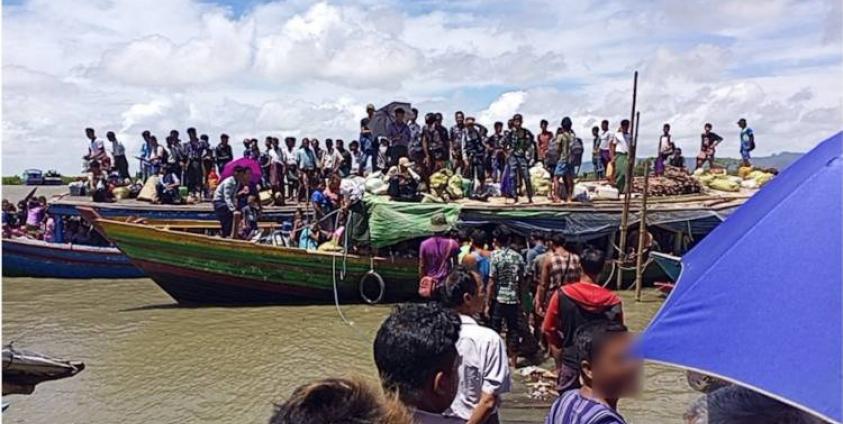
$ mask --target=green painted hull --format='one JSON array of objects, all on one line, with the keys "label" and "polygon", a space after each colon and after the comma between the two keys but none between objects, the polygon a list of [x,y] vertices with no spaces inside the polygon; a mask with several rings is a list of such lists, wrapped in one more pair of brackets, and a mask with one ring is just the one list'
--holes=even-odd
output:
[{"label": "green painted hull", "polygon": [[[99,224],[109,238],[140,268],[179,303],[190,304],[261,304],[320,303],[333,301],[335,280],[340,299],[345,302],[361,301],[360,284],[370,270],[370,258],[276,247],[166,230],[140,225],[100,219]],[[384,281],[384,300],[399,301],[415,298],[417,291],[417,264],[412,260],[375,258],[374,270]],[[366,285],[368,298],[376,298],[379,291],[377,279],[366,277]]]}]

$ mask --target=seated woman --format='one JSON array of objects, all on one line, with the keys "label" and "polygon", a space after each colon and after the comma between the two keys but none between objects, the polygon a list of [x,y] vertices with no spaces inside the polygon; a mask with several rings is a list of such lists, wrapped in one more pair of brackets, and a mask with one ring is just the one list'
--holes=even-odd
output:
[{"label": "seated woman", "polygon": [[164,204],[180,204],[181,200],[179,191],[180,181],[178,177],[175,173],[173,167],[168,166],[160,168],[159,179],[156,188],[158,202]]}]

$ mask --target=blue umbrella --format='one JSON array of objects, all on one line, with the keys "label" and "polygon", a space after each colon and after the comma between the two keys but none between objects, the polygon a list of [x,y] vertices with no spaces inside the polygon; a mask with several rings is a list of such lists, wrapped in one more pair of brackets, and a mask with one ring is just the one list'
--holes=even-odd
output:
[{"label": "blue umbrella", "polygon": [[676,287],[639,340],[637,351],[644,359],[706,373],[745,386],[830,421],[841,423],[843,396],[841,305],[841,236],[843,176],[842,131],[821,143],[782,172],[737,210],[683,258],[683,269]]}]

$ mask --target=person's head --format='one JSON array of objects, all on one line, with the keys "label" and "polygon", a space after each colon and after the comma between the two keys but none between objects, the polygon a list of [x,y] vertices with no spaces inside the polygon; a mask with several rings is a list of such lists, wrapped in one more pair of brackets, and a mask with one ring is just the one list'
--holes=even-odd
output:
[{"label": "person's head", "polygon": [[116,141],[116,136],[114,132],[112,131],[108,131],[106,134],[106,136],[107,140],[112,141]]},{"label": "person's head", "polygon": [[668,123],[665,123],[663,126],[663,134],[667,135],[668,134],[669,134],[671,127]]},{"label": "person's head", "polygon": [[509,230],[505,228],[498,228],[494,233],[493,237],[495,243],[497,247],[506,247],[510,244],[511,238],[511,234]]},{"label": "person's head", "polygon": [[334,143],[332,139],[329,138],[325,140],[325,146],[327,150],[332,150],[334,145]]},{"label": "person's head", "polygon": [[259,205],[259,200],[258,196],[253,195],[249,195],[247,199],[247,203],[251,206],[254,207],[258,207]]},{"label": "person's head", "polygon": [[543,119],[540,122],[540,127],[542,131],[546,131],[547,129],[548,124],[549,124],[547,120]]},{"label": "person's head", "polygon": [[602,120],[601,125],[602,132],[603,131],[608,131],[609,129],[609,121],[607,120]]},{"label": "person's head", "polygon": [[279,146],[279,142],[280,142],[278,138],[277,137],[273,137],[272,140],[272,146],[273,148],[277,148]]},{"label": "person's head", "polygon": [[706,123],[704,126],[704,131],[707,133],[711,131],[713,127],[711,123]]},{"label": "person's head", "polygon": [[308,148],[310,145],[310,139],[306,138],[302,138],[301,142],[301,146],[305,148]]},{"label": "person's head", "polygon": [[196,140],[197,137],[197,133],[195,128],[193,127],[191,127],[186,130],[188,136],[191,141]]},{"label": "person's head", "polygon": [[349,144],[349,148],[351,152],[355,153],[358,151],[359,147],[359,142],[356,140],[352,140]]},{"label": "person's head", "polygon": [[334,173],[330,175],[328,184],[332,191],[338,191],[342,181],[341,177],[336,173]]},{"label": "person's head", "polygon": [[746,128],[747,124],[747,123],[746,119],[742,118],[740,118],[737,122],[737,124],[741,129]]},{"label": "person's head", "polygon": [[591,130],[592,135],[596,137],[597,136],[599,135],[600,129],[598,126],[593,126]]},{"label": "person's head", "polygon": [[142,137],[144,141],[148,142],[150,138],[151,134],[150,131],[146,130],[142,132]]},{"label": "person's head", "polygon": [[472,272],[464,266],[457,266],[449,275],[438,293],[440,301],[444,306],[465,315],[473,315],[481,313],[485,306],[481,281],[479,281],[478,275]]},{"label": "person's head", "polygon": [[295,147],[295,145],[296,139],[293,137],[286,137],[285,140],[285,144],[289,150]]},{"label": "person's head", "polygon": [[464,124],[464,114],[462,111],[458,111],[456,112],[455,113],[455,122],[460,126]]},{"label": "person's head", "polygon": [[397,107],[394,112],[395,118],[396,121],[402,123],[405,121],[405,112],[403,108]]},{"label": "person's head", "polygon": [[572,123],[571,118],[566,116],[567,117],[563,117],[560,123],[560,126],[564,129],[562,130],[570,131],[572,127]]},{"label": "person's head", "polygon": [[416,108],[411,108],[412,115],[409,119],[413,122],[416,122],[419,112],[418,111]]},{"label": "person's head", "polygon": [[447,221],[445,214],[440,212],[436,212],[430,219],[431,231],[435,234],[444,234],[449,230],[450,226]]},{"label": "person's head", "polygon": [[389,146],[389,140],[385,137],[380,137],[379,140],[379,145],[382,151],[385,151]]},{"label": "person's head", "polygon": [[513,128],[520,129],[523,122],[523,118],[521,114],[515,114],[512,119]]},{"label": "person's head", "polygon": [[574,343],[580,363],[580,378],[583,384],[608,399],[617,399],[634,393],[638,388],[640,372],[640,362],[632,358],[629,351],[632,340],[627,328],[622,324],[602,320],[587,323],[580,327],[574,334]]},{"label": "person's head", "polygon": [[624,133],[628,132],[630,127],[630,121],[627,119],[625,119],[621,121],[620,127]]},{"label": "person's head", "polygon": [[461,324],[459,316],[454,312],[436,303],[425,304],[404,304],[396,306],[378,330],[373,346],[374,358],[384,390],[397,395],[401,401],[407,405],[432,413],[443,413],[451,404],[456,394],[459,383],[458,368],[461,360],[456,348]]},{"label": "person's head", "polygon": [[310,141],[311,146],[315,149],[313,150],[317,150],[320,148],[320,144],[318,139],[314,138],[313,137]]},{"label": "person's head", "polygon": [[425,119],[424,121],[426,125],[430,126],[435,124],[436,120],[436,115],[433,113],[428,113],[425,115]]},{"label": "person's head", "polygon": [[437,112],[435,115],[437,124],[441,126],[443,121],[443,117],[442,113]]},{"label": "person's head", "polygon": [[151,144],[155,146],[159,143],[158,142],[157,137],[153,135],[151,135],[149,139],[150,144]]},{"label": "person's head", "polygon": [[229,142],[229,136],[226,134],[224,133],[220,135],[220,143],[223,145],[227,145]]},{"label": "person's head", "polygon": [[413,164],[409,159],[405,157],[401,157],[398,162],[398,167],[400,171],[405,171],[411,168]]},{"label": "person's head", "polygon": [[476,249],[486,249],[489,244],[489,240],[488,233],[480,229],[476,229],[470,233],[470,237],[471,245]]},{"label": "person's head", "polygon": [[170,133],[169,137],[175,141],[177,141],[179,138],[179,132],[176,130],[174,129],[170,131]]},{"label": "person's head", "polygon": [[595,281],[604,268],[605,262],[605,255],[601,250],[587,246],[580,255],[581,265],[583,272]]},{"label": "person's head", "polygon": [[475,118],[473,117],[466,117],[464,121],[465,125],[469,128],[473,128],[475,124]]},{"label": "person's head", "polygon": [[265,146],[267,149],[272,147],[272,138],[271,136],[267,136],[264,142]]},{"label": "person's head", "polygon": [[494,128],[494,131],[497,133],[501,133],[503,129],[503,124],[501,121],[497,121],[493,124]]},{"label": "person's head", "polygon": [[94,160],[90,162],[89,167],[92,172],[99,172],[101,167],[100,162],[96,160]]},{"label": "person's head", "polygon": [[334,424],[349,423],[382,424],[412,424],[412,417],[408,410],[392,398],[384,396],[361,379],[327,378],[299,386],[286,401],[276,406],[268,424]]},{"label": "person's head", "polygon": [[94,140],[96,137],[94,129],[89,127],[90,128],[86,128],[85,131],[86,137],[90,140]]},{"label": "person's head", "polygon": [[199,139],[204,142],[207,143],[209,142],[209,136],[207,134],[204,134],[200,135]]},{"label": "person's head", "polygon": [[562,232],[553,232],[549,238],[551,245],[551,247],[555,249],[559,248],[563,248],[565,246],[566,240]]},{"label": "person's head", "polygon": [[239,183],[244,185],[248,183],[251,175],[251,172],[250,168],[238,165],[234,169],[233,176]]},{"label": "person's head", "polygon": [[366,110],[367,116],[371,117],[374,114],[375,110],[375,106],[371,103],[366,106]]}]

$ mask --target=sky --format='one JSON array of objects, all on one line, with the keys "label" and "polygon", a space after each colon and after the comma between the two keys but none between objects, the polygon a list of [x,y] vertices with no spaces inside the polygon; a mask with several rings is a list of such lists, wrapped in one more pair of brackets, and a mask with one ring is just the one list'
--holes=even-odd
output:
[{"label": "sky", "polygon": [[409,101],[422,112],[442,111],[449,126],[457,109],[487,125],[522,112],[527,126],[535,131],[543,117],[555,128],[563,116],[571,116],[576,133],[588,141],[591,127],[608,118],[613,128],[631,113],[632,73],[639,70],[640,152],[653,154],[663,123],[670,122],[675,140],[688,156],[695,155],[703,125],[708,121],[726,141],[718,154],[738,157],[738,118],[745,117],[756,133],[756,156],[785,151],[806,151],[843,127],[843,13],[840,0],[688,0],[596,1],[364,0],[313,1],[207,0],[2,0],[2,173],[9,176],[31,167],[78,175],[87,146],[83,128],[93,126],[102,138],[108,130],[116,132],[131,155],[139,153],[142,131],[149,129],[162,141],[169,130],[195,127],[216,142],[221,131],[230,134],[238,148],[243,137],[285,136],[354,139],[367,102],[380,106],[394,100]]}]

